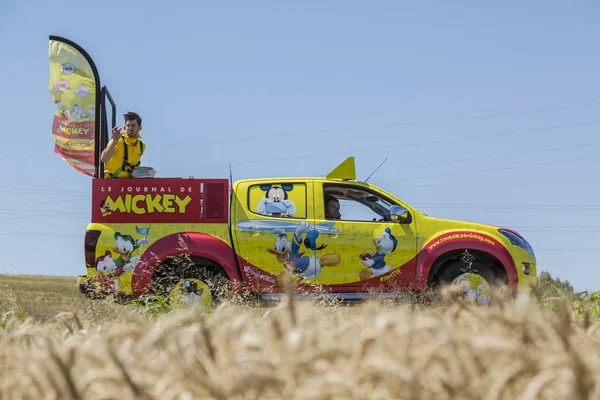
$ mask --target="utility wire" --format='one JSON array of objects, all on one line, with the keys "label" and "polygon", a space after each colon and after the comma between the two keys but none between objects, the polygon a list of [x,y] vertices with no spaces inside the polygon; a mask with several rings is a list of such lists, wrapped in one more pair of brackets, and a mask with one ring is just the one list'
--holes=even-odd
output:
[{"label": "utility wire", "polygon": [[[445,143],[468,139],[486,139],[491,137],[506,136],[529,132],[546,131],[551,129],[564,128],[579,126],[595,125],[600,124],[600,121],[590,121],[590,122],[559,125],[541,128],[534,128],[510,131],[497,132],[492,134],[482,135],[481,134],[464,136],[457,136],[435,141],[422,141],[415,143],[406,143],[395,145],[386,145],[385,149],[392,149],[401,148],[403,149],[417,147],[426,147],[435,144]],[[219,167],[225,167],[230,165],[235,166],[254,164],[267,163],[271,164],[275,161],[286,161],[335,155],[346,155],[354,153],[367,154],[365,153],[376,152],[381,153],[382,149],[378,146],[374,146],[365,150],[364,147],[339,151],[315,153],[316,154],[290,155],[282,157],[271,157],[265,158],[264,155],[259,159],[249,160],[237,162],[230,162],[219,164],[212,164],[194,167],[201,169],[207,169]],[[192,169],[191,168],[179,168],[162,170],[162,173],[179,171]]]},{"label": "utility wire", "polygon": [[202,145],[220,143],[227,143],[244,141],[262,139],[296,137],[310,135],[318,135],[327,133],[365,129],[371,129],[418,125],[452,121],[476,119],[523,114],[574,108],[589,107],[600,106],[600,102],[593,102],[584,104],[561,106],[530,109],[520,111],[506,112],[501,112],[445,118],[437,118],[414,121],[407,121],[394,123],[367,125],[360,127],[355,127],[337,128],[306,131],[291,133],[282,133],[231,138],[225,139],[207,140],[192,142],[182,142],[160,145],[164,148],[196,145]]}]

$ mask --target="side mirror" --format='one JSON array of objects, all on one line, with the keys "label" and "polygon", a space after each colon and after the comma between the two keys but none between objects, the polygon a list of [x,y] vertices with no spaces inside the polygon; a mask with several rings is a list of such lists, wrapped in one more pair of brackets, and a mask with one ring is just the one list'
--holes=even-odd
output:
[{"label": "side mirror", "polygon": [[390,210],[390,217],[392,221],[397,223],[404,224],[410,223],[411,218],[409,213],[407,209],[401,206],[397,205],[393,205]]}]

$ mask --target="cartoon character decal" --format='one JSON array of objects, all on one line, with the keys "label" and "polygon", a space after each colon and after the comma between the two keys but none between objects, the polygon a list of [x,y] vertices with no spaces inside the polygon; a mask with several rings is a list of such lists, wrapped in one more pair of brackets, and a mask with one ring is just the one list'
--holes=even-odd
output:
[{"label": "cartoon character decal", "polygon": [[139,256],[132,257],[132,253],[143,244],[147,244],[149,240],[147,236],[149,228],[143,228],[141,229],[136,226],[136,232],[146,235],[136,241],[131,235],[123,234],[119,232],[115,232],[114,236],[115,240],[115,251],[119,253],[120,255],[115,262],[118,267],[124,267],[126,270],[133,269],[139,261]]},{"label": "cartoon character decal", "polygon": [[[361,280],[365,280],[384,275],[392,270],[392,266],[389,262],[390,254],[396,252],[399,241],[392,233],[391,227],[386,227],[372,242],[375,248],[366,250],[359,254],[359,258],[345,266],[341,261],[341,255],[335,251],[322,251],[329,246],[322,241],[323,235],[343,235],[342,231],[334,226],[337,222],[329,221],[313,224],[307,221],[298,222],[291,220],[254,220],[250,219],[236,222],[238,229],[243,232],[266,232],[275,235],[272,245],[260,251],[266,251],[276,259],[278,265],[282,266],[286,271],[299,278],[312,279],[321,277],[323,268],[341,266],[348,270],[358,267],[359,272],[351,272]],[[282,272],[268,263],[264,269],[272,274],[280,281]],[[331,283],[336,284],[339,277],[347,273],[341,270],[337,275],[323,276],[325,280],[336,279]]]},{"label": "cartoon character decal", "polygon": [[[288,261],[284,265],[288,271],[302,278],[315,278],[321,273],[322,267],[334,267],[340,264],[341,258],[339,254],[335,253],[326,254],[317,259],[317,253],[310,256],[304,255],[306,253],[300,251],[302,244],[307,248],[313,251],[323,250],[328,245],[317,245],[317,239],[319,236],[319,230],[312,228],[310,223],[303,221],[297,226],[292,239],[290,256]],[[305,233],[304,241],[302,238]]]},{"label": "cartoon character decal", "polygon": [[94,111],[92,107],[88,107],[85,111],[82,106],[78,104],[74,104],[71,111],[69,113],[70,120],[77,121],[85,120],[88,119],[92,119],[94,115]]},{"label": "cartoon character decal", "polygon": [[106,250],[105,254],[97,259],[96,269],[99,274],[108,274],[115,271],[117,269],[117,265],[115,263],[110,250]]},{"label": "cartoon character decal", "polygon": [[120,255],[115,259],[111,250],[107,250],[104,254],[96,259],[96,270],[98,275],[94,280],[102,289],[119,292],[120,288],[120,277],[127,271],[133,270],[135,266],[139,261],[139,256],[132,256],[133,252],[139,248],[142,244],[146,244],[150,241],[147,236],[150,228],[140,228],[136,226],[136,233],[146,235],[136,241],[131,235],[123,234],[119,232],[115,232],[114,236],[115,240],[114,250]]},{"label": "cartoon character decal", "polygon": [[361,262],[366,268],[359,273],[361,280],[367,279],[373,276],[380,276],[390,271],[391,267],[385,260],[385,256],[395,251],[398,243],[397,239],[393,236],[389,227],[386,227],[384,231],[374,242],[376,249],[376,254],[370,248],[359,255]]},{"label": "cartoon character decal", "polygon": [[101,214],[102,216],[106,216],[111,215],[113,211],[111,205],[107,203],[106,202],[105,200],[101,200],[100,204]]},{"label": "cartoon character decal", "polygon": [[[464,273],[455,280],[455,283],[462,288],[462,297],[464,301],[471,304],[475,303],[479,305],[489,305],[491,300],[490,292],[490,288],[486,281],[481,277],[475,274]],[[474,285],[478,285],[473,290]]]},{"label": "cartoon character decal", "polygon": [[177,303],[184,304],[191,306],[201,304],[201,297],[204,292],[204,288],[198,288],[198,283],[194,280],[187,280],[182,283],[180,290],[181,293]]},{"label": "cartoon character decal", "polygon": [[120,282],[118,277],[122,274],[123,271],[117,267],[110,250],[106,250],[105,254],[97,258],[96,263],[96,268],[98,275],[96,281],[102,289],[110,291],[119,291],[120,287]]},{"label": "cartoon character decal", "polygon": [[270,232],[278,235],[276,240],[274,244],[274,248],[267,249],[268,252],[276,256],[277,259],[280,264],[285,264],[290,260],[291,243],[288,238],[283,228],[275,228]]},{"label": "cartoon character decal", "polygon": [[282,217],[294,217],[296,214],[296,205],[288,197],[288,192],[293,191],[293,185],[289,184],[277,185],[272,185],[268,184],[266,185],[259,185],[261,190],[265,191],[265,195],[257,205],[256,212],[263,215]]}]

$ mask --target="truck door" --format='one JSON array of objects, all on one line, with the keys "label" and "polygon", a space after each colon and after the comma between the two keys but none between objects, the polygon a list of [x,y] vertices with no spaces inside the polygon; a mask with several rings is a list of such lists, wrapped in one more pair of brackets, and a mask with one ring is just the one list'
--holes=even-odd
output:
[{"label": "truck door", "polygon": [[[281,274],[286,271],[303,279],[305,283],[314,284],[315,280],[310,257],[305,246],[307,234],[314,221],[313,192],[313,183],[309,180],[274,180],[242,181],[234,190],[234,208],[231,224],[235,246],[244,280],[262,292],[281,292]],[[297,233],[299,238],[293,239]]]},{"label": "truck door", "polygon": [[[315,183],[315,220],[316,224],[329,222],[339,234],[320,236],[319,260],[321,265],[320,273],[317,277],[317,284],[333,287],[334,291],[362,291],[369,286],[382,288],[407,285],[413,281],[416,275],[416,261],[417,247],[415,222],[401,223],[392,221],[390,215],[391,206],[402,205],[386,197],[374,189],[361,185],[338,183]],[[336,215],[327,215],[328,200],[332,202],[330,209],[334,214],[339,203],[339,219],[332,219]]]}]

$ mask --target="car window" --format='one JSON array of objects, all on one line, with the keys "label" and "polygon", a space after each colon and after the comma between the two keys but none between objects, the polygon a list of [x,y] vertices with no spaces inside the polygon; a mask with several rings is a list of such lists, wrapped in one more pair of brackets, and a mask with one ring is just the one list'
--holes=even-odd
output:
[{"label": "car window", "polygon": [[251,186],[249,190],[248,201],[250,210],[255,213],[267,216],[276,217],[281,217],[306,218],[307,214],[307,194],[306,185],[301,183],[294,183],[272,182]]},{"label": "car window", "polygon": [[[392,204],[385,199],[381,198],[373,193],[362,189],[345,187],[327,186],[324,191],[327,200],[328,195],[335,197],[338,201],[340,205],[340,219],[348,221],[364,221],[368,222],[381,221],[391,221],[390,214],[390,209]],[[328,206],[325,203],[325,208]],[[327,214],[325,209],[325,216]]]}]

